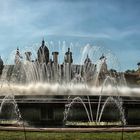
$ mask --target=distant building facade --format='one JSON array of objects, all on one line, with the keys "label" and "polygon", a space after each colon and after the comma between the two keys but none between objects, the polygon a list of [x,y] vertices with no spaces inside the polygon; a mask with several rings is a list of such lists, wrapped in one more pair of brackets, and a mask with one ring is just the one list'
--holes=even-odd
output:
[{"label": "distant building facade", "polygon": [[[108,72],[106,61],[106,59],[104,55],[102,55],[100,59],[101,63],[101,67],[99,72],[97,72],[97,68],[95,64],[93,64],[87,53],[87,56],[84,61],[82,65],[73,64],[73,57],[70,48],[68,48],[68,49],[64,56],[64,60],[62,64],[59,64],[59,52],[54,51],[53,53],[52,51],[52,58],[54,59],[50,59],[50,52],[48,48],[45,43],[44,39],[43,38],[41,45],[38,50],[37,52],[37,56],[36,60],[32,60],[31,56],[33,52],[25,52],[25,56],[26,62],[24,65],[21,61],[23,58],[20,53],[19,48],[17,48],[15,56],[15,65],[7,66],[5,66],[5,72],[7,68],[7,76],[9,80],[12,79],[16,79],[12,81],[18,81],[24,82],[28,81],[29,82],[40,81],[64,83],[72,82],[79,83],[87,83],[91,85],[97,85],[101,84],[104,79],[105,79]],[[99,78],[97,79],[96,75],[99,75]]]}]

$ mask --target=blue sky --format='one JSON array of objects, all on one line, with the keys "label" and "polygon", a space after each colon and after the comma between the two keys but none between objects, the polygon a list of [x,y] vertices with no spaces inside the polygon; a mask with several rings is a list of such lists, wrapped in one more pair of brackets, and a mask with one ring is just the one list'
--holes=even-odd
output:
[{"label": "blue sky", "polygon": [[17,45],[21,49],[36,43],[40,43],[43,37],[44,37],[46,41],[54,41],[54,42],[67,40],[65,41],[69,42],[79,42],[83,45],[89,43],[92,45],[98,45],[110,50],[115,54],[120,62],[122,71],[129,69],[137,69],[137,64],[140,60],[140,0],[0,0],[0,54],[3,59],[7,58],[12,51],[16,49]]}]

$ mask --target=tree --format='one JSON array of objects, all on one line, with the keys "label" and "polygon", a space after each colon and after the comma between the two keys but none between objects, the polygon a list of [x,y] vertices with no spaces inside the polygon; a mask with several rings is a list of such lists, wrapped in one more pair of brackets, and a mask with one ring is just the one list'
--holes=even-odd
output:
[{"label": "tree", "polygon": [[133,70],[126,70],[125,73],[135,73],[137,71]]}]

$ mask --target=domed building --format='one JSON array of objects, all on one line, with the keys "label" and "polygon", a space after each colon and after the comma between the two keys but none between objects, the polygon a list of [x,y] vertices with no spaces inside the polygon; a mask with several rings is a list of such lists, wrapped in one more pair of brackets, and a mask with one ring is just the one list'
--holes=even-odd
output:
[{"label": "domed building", "polygon": [[47,65],[49,61],[49,50],[45,44],[45,42],[46,41],[42,40],[42,43],[39,49],[38,50],[37,54],[38,58],[37,59],[40,64],[46,63]]}]

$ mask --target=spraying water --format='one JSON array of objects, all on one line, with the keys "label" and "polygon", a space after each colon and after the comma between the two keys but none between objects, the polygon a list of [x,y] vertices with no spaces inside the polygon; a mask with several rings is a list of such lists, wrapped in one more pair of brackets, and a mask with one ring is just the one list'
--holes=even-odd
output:
[{"label": "spraying water", "polygon": [[[63,43],[59,42],[59,51],[55,48],[54,42],[46,43],[52,49],[53,61],[49,55],[49,50],[45,44],[43,39],[41,46],[38,50],[36,56],[36,52],[32,50],[32,53],[30,51],[26,51],[26,60],[20,60],[22,53],[20,55],[19,50],[15,51],[16,53],[16,60],[14,65],[5,65],[1,76],[0,83],[1,83],[0,96],[4,97],[1,103],[0,112],[1,112],[3,105],[8,99],[12,100],[17,111],[17,105],[14,97],[23,95],[28,97],[30,95],[34,96],[37,95],[47,95],[53,96],[55,95],[68,96],[68,97],[73,95],[75,96],[72,100],[68,100],[68,104],[65,105],[64,117],[64,121],[67,121],[68,116],[72,105],[77,103],[77,101],[81,103],[87,115],[89,122],[95,121],[96,123],[101,122],[102,117],[104,110],[106,106],[110,101],[114,102],[120,111],[120,115],[122,119],[124,124],[126,124],[121,101],[121,97],[129,96],[130,97],[140,97],[140,88],[130,88],[126,86],[125,76],[121,74],[117,77],[109,71],[109,67],[112,68],[111,66],[115,67],[120,65],[116,62],[118,61],[109,51],[103,50],[101,52],[102,47],[92,46],[88,44],[84,46],[81,50],[81,55],[77,56],[77,55],[74,56],[72,50],[74,50],[74,55],[79,53],[79,48],[75,48],[75,46],[72,42],[69,46],[64,41]],[[97,108],[96,116],[93,116],[93,109],[90,100],[90,96],[95,96],[99,97]],[[86,96],[88,101],[88,107],[84,102],[80,96]],[[101,107],[101,102],[103,95],[107,97],[103,105]],[[33,59],[32,61],[31,54],[33,53]],[[58,56],[60,54],[60,61]],[[62,45],[62,50],[60,46],[60,45]],[[61,54],[58,53],[62,52]],[[21,118],[21,116],[18,117]]]},{"label": "spraying water", "polygon": [[[101,92],[102,87],[86,87],[85,89],[85,85],[79,84],[76,85],[72,84],[70,86],[70,84],[63,86],[65,85],[56,84],[40,83],[31,83],[33,84],[23,85],[18,85],[16,84],[10,85],[10,89],[9,86],[7,84],[3,84],[0,91],[0,96],[3,96],[8,94],[11,93],[11,89],[13,90],[13,94],[14,96],[19,95],[55,95],[64,95],[71,96],[69,95],[86,96],[99,96]],[[118,87],[118,91],[120,96],[127,97],[140,97],[140,89],[138,88],[120,87]],[[104,92],[102,92],[102,96],[118,96],[118,93],[114,92],[114,87],[110,86],[112,85],[107,85],[109,86],[104,87]]]}]

